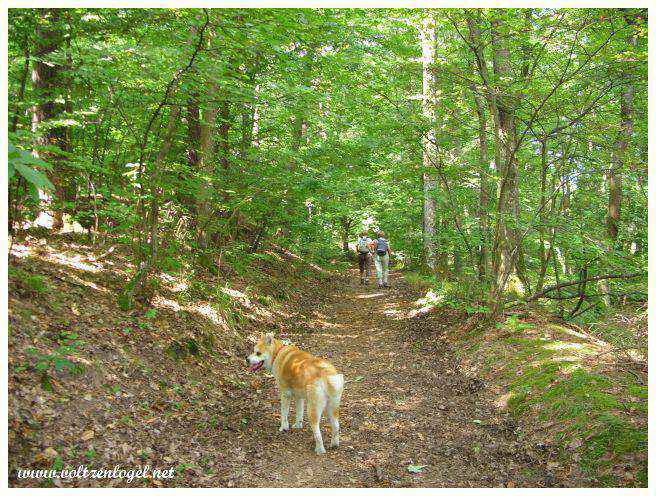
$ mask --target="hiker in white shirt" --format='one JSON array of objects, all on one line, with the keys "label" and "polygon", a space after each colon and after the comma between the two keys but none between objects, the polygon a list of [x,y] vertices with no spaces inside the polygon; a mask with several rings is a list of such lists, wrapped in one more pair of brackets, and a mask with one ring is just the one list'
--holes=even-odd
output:
[{"label": "hiker in white shirt", "polygon": [[360,283],[366,285],[368,284],[371,273],[371,253],[372,241],[364,230],[360,235],[356,242],[356,251],[358,255],[358,259],[360,278]]}]

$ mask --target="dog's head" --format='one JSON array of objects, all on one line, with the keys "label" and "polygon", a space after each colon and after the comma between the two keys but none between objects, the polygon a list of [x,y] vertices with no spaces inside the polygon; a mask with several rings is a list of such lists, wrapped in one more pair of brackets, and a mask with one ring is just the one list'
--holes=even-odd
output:
[{"label": "dog's head", "polygon": [[250,366],[250,370],[253,372],[260,370],[264,366],[270,369],[271,365],[272,357],[275,351],[275,341],[273,333],[262,333],[254,347],[254,352],[246,358]]}]

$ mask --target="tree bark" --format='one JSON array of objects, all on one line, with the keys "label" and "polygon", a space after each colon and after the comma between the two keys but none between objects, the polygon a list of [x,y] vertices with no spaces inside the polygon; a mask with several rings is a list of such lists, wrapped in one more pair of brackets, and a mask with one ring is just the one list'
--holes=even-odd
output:
[{"label": "tree bark", "polygon": [[[202,118],[200,128],[200,149],[198,167],[201,174],[207,178],[213,176],[215,172],[213,163],[214,155],[214,142],[213,138],[218,110],[212,101],[218,91],[218,86],[214,83],[209,83],[208,88],[207,103],[202,112]],[[197,203],[198,227],[197,238],[198,246],[202,250],[208,247],[209,236],[207,230],[210,220],[210,215],[211,211],[210,202],[212,195],[213,187],[210,179],[205,179],[202,184]]]},{"label": "tree bark", "polygon": [[[624,75],[625,82],[623,90],[621,94],[620,115],[620,132],[615,144],[611,165],[608,175],[608,183],[609,197],[607,223],[607,230],[608,236],[612,244],[617,241],[620,225],[621,204],[622,196],[622,175],[626,160],[626,152],[633,133],[633,110],[634,88],[629,75]],[[632,38],[631,44],[635,44],[635,38]]]},{"label": "tree bark", "polygon": [[[611,165],[608,174],[608,188],[609,192],[608,211],[606,223],[609,242],[608,251],[613,252],[619,236],[622,198],[622,176],[627,156],[626,152],[633,133],[633,111],[634,89],[630,75],[625,71],[622,76],[624,83],[620,98],[620,130],[614,147]],[[605,280],[600,285],[601,289],[604,294],[603,300],[607,307],[611,305],[611,290],[609,281]],[[638,42],[634,34],[627,40],[630,47],[635,48]],[[631,28],[632,21],[626,17],[627,22]]]},{"label": "tree bark", "polygon": [[151,192],[151,199],[146,226],[148,230],[148,243],[147,256],[141,263],[137,272],[130,282],[121,298],[126,308],[132,308],[135,295],[139,294],[150,274],[156,266],[157,262],[159,242],[158,236],[159,222],[159,198],[161,193],[159,184],[160,171],[171,147],[178,123],[180,112],[180,107],[176,105],[171,108],[168,120],[167,128],[151,171],[149,179]]},{"label": "tree bark", "polygon": [[478,119],[479,155],[479,204],[477,212],[480,234],[478,266],[478,277],[479,281],[485,281],[487,277],[488,263],[489,223],[488,215],[489,201],[489,191],[487,179],[489,172],[489,154],[487,138],[487,122],[483,102],[475,87],[471,87]]},{"label": "tree bark", "polygon": [[[24,50],[24,68],[21,76],[19,92],[17,96],[17,103],[23,103],[26,87],[26,85],[29,73],[30,63],[30,52],[29,41],[26,40]],[[16,132],[19,118],[19,113],[17,109],[12,118],[12,122],[10,128],[11,132]]]},{"label": "tree bark", "polygon": [[344,252],[345,256],[349,257],[350,253],[348,243],[350,236],[354,226],[354,221],[346,216],[340,217],[340,223],[342,227],[342,248]]},{"label": "tree bark", "polygon": [[513,282],[515,292],[523,293],[524,289],[520,282],[517,262],[520,258],[517,231],[516,227],[519,215],[518,186],[518,165],[515,157],[516,133],[514,114],[515,103],[509,89],[500,85],[508,85],[507,80],[510,76],[510,61],[506,38],[503,35],[504,22],[498,17],[491,22],[492,30],[493,66],[496,80],[501,82],[497,90],[499,94],[497,101],[499,117],[499,128],[501,136],[501,161],[499,165],[500,183],[497,209],[498,217],[494,243],[499,259],[497,278],[497,296],[506,291],[508,283]]},{"label": "tree bark", "polygon": [[547,158],[547,138],[543,138],[540,144],[541,169],[540,180],[540,203],[539,224],[538,228],[539,232],[539,249],[540,268],[538,278],[536,285],[536,291],[540,291],[543,287],[549,260],[549,255],[546,249],[546,206],[547,200],[546,193],[548,165]]},{"label": "tree bark", "polygon": [[428,123],[428,128],[422,138],[422,164],[423,170],[422,174],[423,192],[423,234],[424,256],[426,265],[431,272],[435,272],[437,267],[437,251],[435,239],[436,231],[436,204],[435,193],[437,186],[437,179],[431,170],[434,166],[437,158],[435,120],[435,76],[433,70],[436,46],[436,37],[434,19],[430,16],[423,20],[420,30],[420,37],[422,52],[422,114]]},{"label": "tree bark", "polygon": [[198,163],[199,146],[200,138],[200,111],[198,101],[198,95],[196,92],[192,92],[188,100],[187,107],[187,163],[190,169],[195,169]]},{"label": "tree bark", "polygon": [[[61,66],[52,60],[52,55],[63,45],[63,31],[61,23],[60,9],[43,9],[38,9],[38,20],[35,32],[35,40],[34,59],[31,78],[36,102],[32,109],[32,131],[36,137],[34,155],[42,158],[53,166],[48,176],[55,187],[55,194],[61,193],[61,159],[56,153],[46,152],[40,152],[37,148],[52,145],[61,147],[66,137],[64,127],[53,127],[45,131],[41,130],[45,123],[61,114],[64,110],[64,105],[57,101],[61,91],[62,83],[60,75]],[[63,227],[62,212],[60,208],[55,208],[53,195],[40,190],[41,206],[42,210],[49,212],[52,216],[52,229],[57,230]]]},{"label": "tree bark", "polygon": [[229,167],[230,145],[229,135],[231,126],[231,104],[227,94],[221,103],[220,107],[219,116],[220,122],[218,135],[219,139],[220,161],[221,167],[226,171]]}]

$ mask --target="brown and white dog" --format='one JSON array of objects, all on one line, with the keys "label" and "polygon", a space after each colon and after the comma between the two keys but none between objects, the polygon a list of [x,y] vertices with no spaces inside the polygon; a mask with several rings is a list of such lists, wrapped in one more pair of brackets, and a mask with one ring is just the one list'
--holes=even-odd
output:
[{"label": "brown and white dog", "polygon": [[315,437],[315,452],[320,455],[325,453],[320,427],[320,421],[325,408],[331,425],[332,433],[330,447],[339,446],[339,413],[341,398],[344,386],[344,378],[342,374],[338,374],[334,366],[324,359],[318,358],[291,345],[287,345],[274,338],[273,333],[262,334],[254,348],[254,353],[248,356],[247,360],[251,366],[250,370],[254,372],[264,367],[274,375],[280,394],[281,423],[279,431],[289,431],[289,414],[292,397],[296,400],[296,417],[292,428],[298,429],[302,428],[304,405],[307,400],[308,417]]}]

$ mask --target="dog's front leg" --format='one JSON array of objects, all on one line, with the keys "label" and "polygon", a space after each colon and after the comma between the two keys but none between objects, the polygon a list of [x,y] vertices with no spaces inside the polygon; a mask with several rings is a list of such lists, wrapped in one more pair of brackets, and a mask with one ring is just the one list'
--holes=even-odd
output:
[{"label": "dog's front leg", "polygon": [[280,406],[281,422],[279,430],[280,432],[289,430],[289,422],[288,418],[290,409],[291,401],[291,393],[281,389],[280,394]]},{"label": "dog's front leg", "polygon": [[304,409],[304,405],[305,399],[301,396],[297,396],[295,402],[295,414],[296,414],[295,418],[295,422],[291,428],[297,429],[301,429],[303,424]]}]

